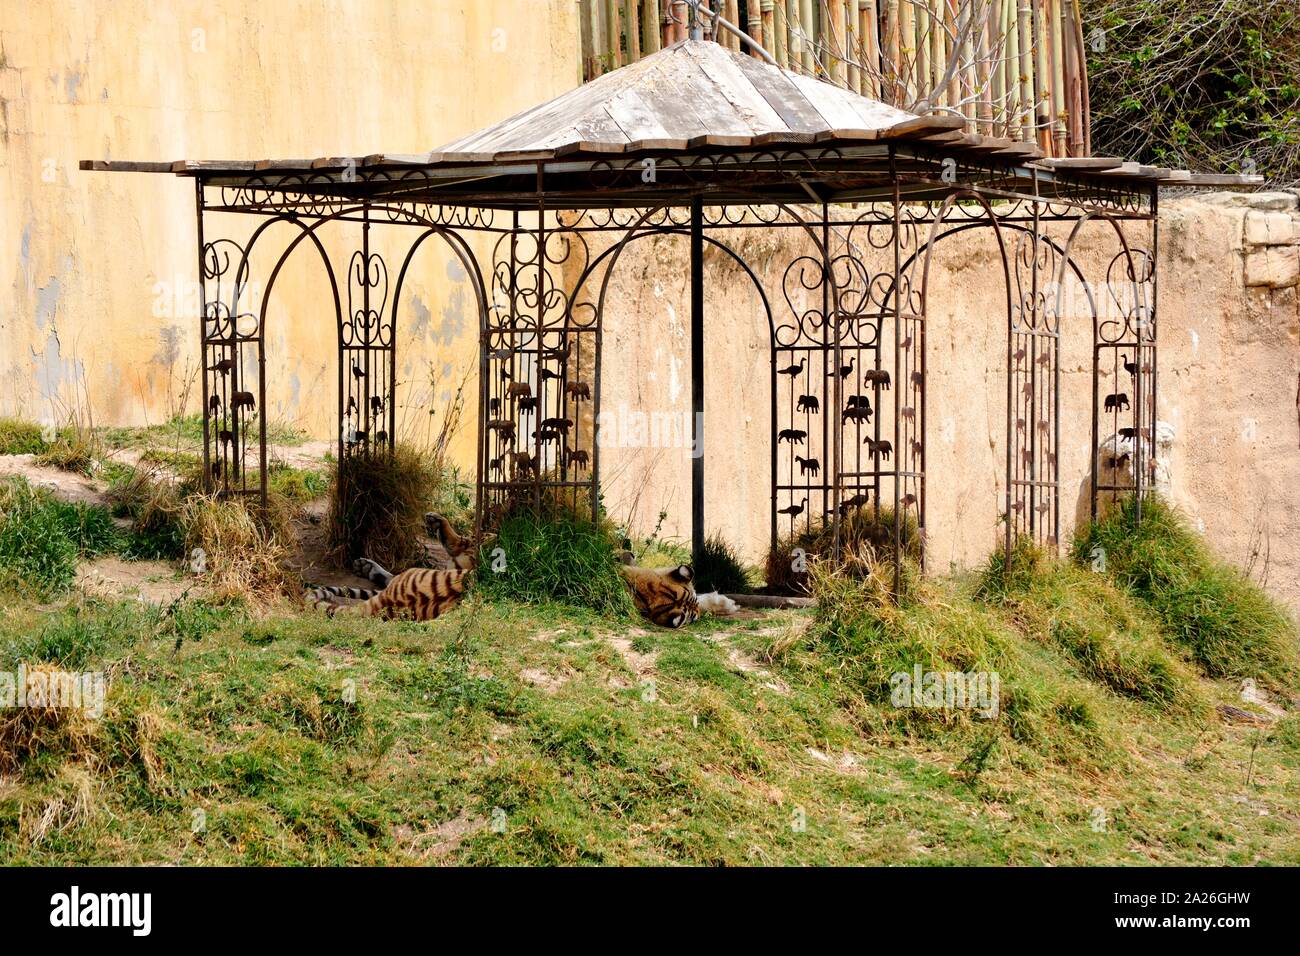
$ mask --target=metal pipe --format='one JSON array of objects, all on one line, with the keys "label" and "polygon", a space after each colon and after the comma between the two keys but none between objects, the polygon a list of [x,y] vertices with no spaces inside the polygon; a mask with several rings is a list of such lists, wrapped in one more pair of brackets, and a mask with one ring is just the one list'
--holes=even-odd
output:
[{"label": "metal pipe", "polygon": [[704,397],[705,393],[704,342],[703,221],[703,200],[698,194],[691,202],[690,264],[691,300],[691,386],[694,438],[692,465],[692,559],[698,563],[703,552],[705,542],[704,509]]}]

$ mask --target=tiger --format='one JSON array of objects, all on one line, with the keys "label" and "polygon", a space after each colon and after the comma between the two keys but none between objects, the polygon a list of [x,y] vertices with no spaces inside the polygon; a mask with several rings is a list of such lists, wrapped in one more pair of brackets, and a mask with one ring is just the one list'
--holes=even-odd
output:
[{"label": "tiger", "polygon": [[[455,607],[464,595],[474,573],[483,541],[459,535],[444,516],[431,512],[424,517],[429,536],[445,553],[441,568],[414,567],[394,575],[372,559],[360,557],[351,564],[354,571],[375,585],[374,590],[343,586],[307,585],[312,605],[332,616],[344,609],[363,616],[402,617],[422,621],[433,620]],[[697,596],[694,589],[694,570],[688,563],[664,570],[644,568],[623,564],[619,570],[631,593],[638,612],[659,626],[677,628],[696,622],[704,609],[720,613],[734,612],[738,605],[717,593]],[[350,606],[339,603],[341,598],[361,602]],[[432,558],[438,551],[430,548]]]}]

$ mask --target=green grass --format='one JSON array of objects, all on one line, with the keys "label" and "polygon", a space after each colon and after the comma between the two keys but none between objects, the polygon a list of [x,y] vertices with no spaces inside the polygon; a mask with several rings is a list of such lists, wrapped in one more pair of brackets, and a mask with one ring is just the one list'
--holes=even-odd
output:
[{"label": "green grass", "polygon": [[704,593],[715,591],[725,594],[748,593],[751,589],[749,575],[733,548],[717,533],[706,538],[700,554],[694,557],[695,584],[697,592]]},{"label": "green grass", "polygon": [[[101,438],[108,447],[116,449],[140,449],[159,448],[201,454],[203,439],[203,417],[200,413],[175,417],[162,424],[140,427],[111,427],[100,429]],[[301,445],[310,437],[294,425],[284,422],[267,422],[267,440],[269,444],[288,445]]]},{"label": "green grass", "polygon": [[530,512],[521,512],[504,519],[495,538],[486,542],[481,551],[477,574],[478,586],[488,595],[508,596],[529,603],[557,602],[567,606],[594,610],[617,619],[631,619],[636,613],[619,571],[616,543],[607,528],[571,515],[540,516]]},{"label": "green grass", "polygon": [[1167,632],[1210,677],[1258,678],[1277,686],[1294,686],[1300,672],[1297,629],[1292,616],[1238,570],[1215,558],[1204,542],[1172,507],[1153,496],[1143,502],[1140,522],[1131,498],[1106,519],[1083,530],[1074,544],[1074,556],[1085,567],[1104,559],[1105,575],[1149,608]]},{"label": "green grass", "polygon": [[[1291,723],[1256,741],[1255,732],[1158,712],[1146,703],[1092,687],[1101,722],[1127,752],[1125,764],[1065,761],[1001,727],[898,724],[845,660],[846,646],[833,648],[807,613],[679,631],[619,627],[593,612],[479,599],[428,625],[302,615],[285,608],[261,616],[183,603],[193,620],[132,604],[75,603],[53,613],[25,602],[0,608],[0,641],[8,660],[36,658],[106,672],[109,690],[102,719],[66,721],[12,741],[17,764],[0,799],[0,856],[13,865],[136,864],[222,865],[563,864],[1239,864],[1300,862],[1300,836],[1290,821],[1300,760]],[[1004,610],[973,598],[973,588],[949,581],[930,607],[914,604],[907,632],[950,629],[948,603],[962,621],[983,630],[984,653],[1023,656],[1003,691],[1018,694],[1048,669],[1075,681],[1069,656],[1022,636]],[[622,636],[641,657],[635,667],[612,642]],[[737,653],[762,666],[761,673],[735,667]],[[1233,688],[1205,682],[1206,693],[1230,694]]]},{"label": "green grass", "polygon": [[305,503],[321,498],[328,493],[331,479],[325,472],[313,469],[305,469],[284,465],[274,465],[268,469],[268,491],[280,494],[292,502]]},{"label": "green grass", "polygon": [[42,435],[42,427],[35,423],[13,418],[0,417],[0,455],[33,454],[42,454],[48,447]]},{"label": "green grass", "polygon": [[61,501],[42,490],[33,489],[21,478],[0,478],[0,578],[10,587],[44,597],[56,595],[69,587],[74,579],[78,560],[92,558],[118,551],[124,541],[108,510],[102,507]]}]

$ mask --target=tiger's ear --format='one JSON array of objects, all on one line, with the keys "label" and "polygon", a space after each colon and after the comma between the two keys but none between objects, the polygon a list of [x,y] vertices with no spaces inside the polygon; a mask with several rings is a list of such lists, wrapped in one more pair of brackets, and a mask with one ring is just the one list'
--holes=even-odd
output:
[{"label": "tiger's ear", "polygon": [[683,564],[672,570],[669,575],[673,579],[681,583],[691,583],[694,577],[694,572],[691,565]]}]

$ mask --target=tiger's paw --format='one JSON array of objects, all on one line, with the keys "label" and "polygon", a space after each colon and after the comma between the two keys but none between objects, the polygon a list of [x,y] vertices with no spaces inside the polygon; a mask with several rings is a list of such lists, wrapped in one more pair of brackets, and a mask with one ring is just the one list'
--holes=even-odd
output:
[{"label": "tiger's paw", "polygon": [[713,614],[726,615],[737,613],[740,609],[740,605],[725,595],[718,592],[711,592],[697,595],[697,603],[700,609]]},{"label": "tiger's paw", "polygon": [[351,565],[352,570],[359,576],[363,577],[381,587],[385,587],[392,576],[383,567],[371,559],[363,557],[354,560]]}]

